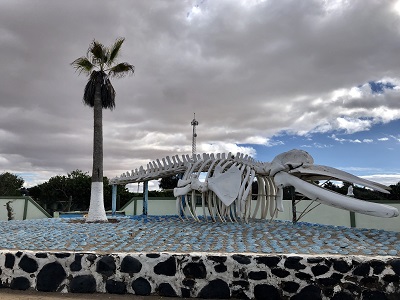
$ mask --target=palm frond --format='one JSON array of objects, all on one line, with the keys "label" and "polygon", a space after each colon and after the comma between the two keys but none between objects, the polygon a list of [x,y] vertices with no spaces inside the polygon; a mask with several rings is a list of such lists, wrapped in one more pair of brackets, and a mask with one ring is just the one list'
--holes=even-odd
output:
[{"label": "palm frond", "polygon": [[102,86],[101,87],[101,91],[102,107],[105,108],[112,110],[115,108],[115,91],[110,81],[107,76],[103,82]]},{"label": "palm frond", "polygon": [[100,71],[92,71],[92,72],[88,81],[85,87],[83,100],[84,104],[90,106],[90,107],[94,107],[94,101],[96,90],[97,83],[98,84],[103,84],[104,80],[104,79],[107,75],[104,72]]},{"label": "palm frond", "polygon": [[95,64],[102,64],[106,62],[107,60],[107,50],[105,46],[99,42],[95,40],[94,39],[89,47],[87,55],[92,57],[92,62]]},{"label": "palm frond", "polygon": [[109,52],[107,63],[108,67],[109,66],[114,63],[114,62],[118,55],[121,47],[125,39],[126,38],[118,38],[112,46],[110,47]]},{"label": "palm frond", "polygon": [[110,76],[112,77],[116,77],[118,78],[123,77],[127,75],[132,75],[134,72],[135,67],[133,65],[129,64],[126,62],[122,63],[120,63],[116,65],[108,70]]},{"label": "palm frond", "polygon": [[85,87],[83,100],[84,104],[94,108],[94,101],[96,90],[97,84],[100,84],[101,92],[102,107],[104,108],[113,110],[115,107],[115,91],[108,77],[105,72],[99,71],[93,71],[91,74],[89,79]]},{"label": "palm frond", "polygon": [[[115,109],[115,98],[116,94],[109,78],[112,77],[122,77],[133,74],[135,70],[134,66],[126,62],[118,64],[112,67],[111,66],[115,61],[125,39],[123,38],[118,38],[110,48],[105,47],[104,45],[95,40],[93,40],[88,49],[85,57],[81,57],[72,62],[71,64],[77,71],[86,73],[91,75],[85,87],[83,99],[84,104],[94,108],[96,89],[100,94],[103,108]],[[108,69],[103,68],[106,65]]]},{"label": "palm frond", "polygon": [[94,66],[93,65],[86,57],[80,57],[72,62],[71,64],[79,73],[80,74],[83,72],[87,74],[89,74],[92,70]]},{"label": "palm frond", "polygon": [[94,107],[94,99],[96,84],[94,83],[96,82],[91,79],[89,79],[86,85],[84,90],[83,103],[91,107]]}]

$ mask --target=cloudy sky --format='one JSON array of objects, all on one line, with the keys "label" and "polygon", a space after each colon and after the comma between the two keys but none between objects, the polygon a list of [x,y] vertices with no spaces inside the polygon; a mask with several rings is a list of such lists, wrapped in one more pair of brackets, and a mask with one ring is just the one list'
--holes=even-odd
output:
[{"label": "cloudy sky", "polygon": [[83,90],[87,80],[83,74],[79,76],[70,65],[73,60],[83,55],[94,38],[109,46],[118,37],[126,37],[119,60],[129,62],[136,67],[134,76],[112,81],[117,93],[115,111],[104,111],[104,176],[112,177],[145,164],[150,160],[168,155],[191,153],[191,123],[194,112],[198,121],[197,152],[243,152],[263,161],[271,161],[276,154],[296,148],[308,151],[315,158],[315,163],[334,167],[387,184],[400,182],[400,5],[399,1],[359,0],[307,0],[228,0],[108,1],[0,0],[0,172],[8,171],[23,176],[28,187],[44,181],[57,174],[64,175],[76,169],[90,171],[92,158],[92,109],[82,104]]}]

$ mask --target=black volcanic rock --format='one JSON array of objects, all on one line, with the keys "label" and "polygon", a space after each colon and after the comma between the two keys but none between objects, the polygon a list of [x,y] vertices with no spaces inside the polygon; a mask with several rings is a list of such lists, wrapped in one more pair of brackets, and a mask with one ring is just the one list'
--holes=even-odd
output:
[{"label": "black volcanic rock", "polygon": [[57,262],[53,262],[45,265],[39,272],[37,278],[37,285],[36,287],[38,291],[53,292],[57,291],[57,290],[60,285],[66,278],[66,273],[63,267]]},{"label": "black volcanic rock", "polygon": [[96,292],[96,282],[95,278],[91,275],[80,275],[75,277],[70,281],[69,289],[71,293],[92,293]]},{"label": "black volcanic rock", "polygon": [[144,278],[140,277],[141,278],[138,278],[132,282],[132,288],[134,291],[136,295],[146,296],[151,294],[151,286],[149,282]]},{"label": "black volcanic rock", "polygon": [[166,260],[166,261],[158,263],[154,268],[154,272],[158,275],[175,276],[176,272],[176,262],[174,257],[171,257]]},{"label": "black volcanic rock", "polygon": [[129,256],[125,256],[121,263],[121,272],[125,273],[129,273],[131,274],[140,272],[142,268],[142,266],[141,262],[137,259],[133,257]]}]

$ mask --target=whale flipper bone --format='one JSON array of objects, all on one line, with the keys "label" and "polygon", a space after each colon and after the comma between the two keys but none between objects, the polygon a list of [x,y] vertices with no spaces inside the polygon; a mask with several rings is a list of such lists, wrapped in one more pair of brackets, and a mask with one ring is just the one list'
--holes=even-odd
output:
[{"label": "whale flipper bone", "polygon": [[179,179],[177,183],[177,187],[183,187],[191,183],[191,179]]},{"label": "whale flipper bone", "polygon": [[332,192],[328,190],[320,188],[320,187],[304,181],[294,176],[284,172],[279,172],[274,179],[278,185],[287,186],[291,185],[292,186],[301,193],[311,199],[331,206],[373,216],[390,218],[389,217],[397,217],[399,214],[398,210],[394,207],[386,205],[360,200],[340,194]]},{"label": "whale flipper bone", "polygon": [[224,204],[228,206],[237,198],[239,192],[241,180],[241,173],[239,169],[235,166],[231,166],[227,171],[223,173],[216,176],[210,177],[208,179],[208,188],[213,191]]},{"label": "whale flipper bone", "polygon": [[188,185],[186,185],[182,187],[178,187],[174,188],[174,197],[183,196],[190,192],[191,191],[191,187],[189,183]]},{"label": "whale flipper bone", "polygon": [[190,186],[192,190],[196,190],[202,193],[208,190],[206,183],[201,182],[198,178],[191,178],[191,181]]}]

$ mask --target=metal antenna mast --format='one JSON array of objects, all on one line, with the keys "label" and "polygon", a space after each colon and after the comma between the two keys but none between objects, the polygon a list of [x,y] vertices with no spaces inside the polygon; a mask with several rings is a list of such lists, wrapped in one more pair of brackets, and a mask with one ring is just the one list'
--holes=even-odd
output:
[{"label": "metal antenna mast", "polygon": [[196,154],[196,139],[197,135],[196,131],[196,127],[199,123],[198,122],[195,118],[195,114],[194,112],[194,117],[191,123],[191,124],[193,127],[192,144],[192,157],[194,161]]}]

